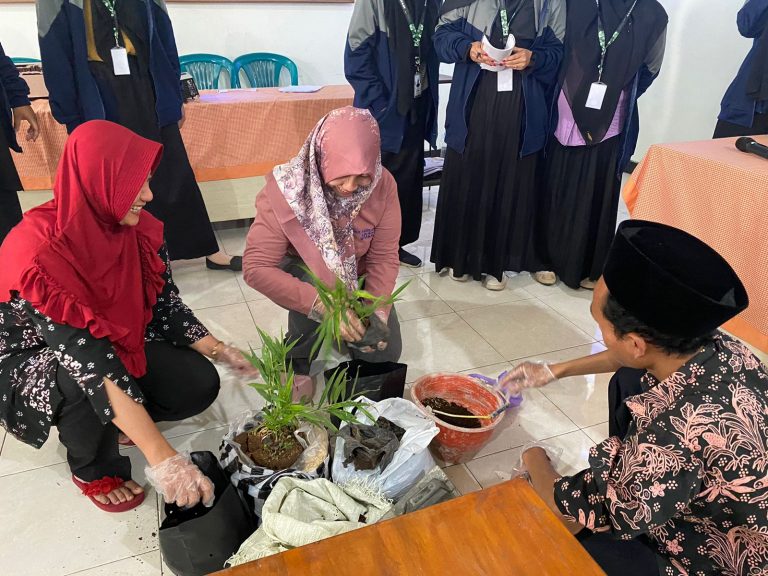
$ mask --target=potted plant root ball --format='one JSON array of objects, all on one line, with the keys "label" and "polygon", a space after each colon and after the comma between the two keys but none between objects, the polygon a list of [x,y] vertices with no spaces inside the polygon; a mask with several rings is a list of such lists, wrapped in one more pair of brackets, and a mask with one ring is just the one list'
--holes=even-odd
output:
[{"label": "potted plant root ball", "polygon": [[346,392],[346,375],[342,370],[328,381],[319,402],[315,403],[310,399],[293,400],[294,372],[287,355],[296,342],[285,342],[283,338],[273,338],[259,329],[262,347],[259,354],[253,353],[248,357],[261,374],[261,381],[251,385],[265,401],[263,410],[247,412],[233,422],[221,445],[220,458],[222,466],[250,505],[258,520],[264,502],[277,480],[285,476],[294,476],[305,479],[328,477],[329,447],[328,429],[336,430],[331,421],[333,417],[345,422],[358,422],[352,412],[355,408],[366,414],[365,405],[352,399]]},{"label": "potted plant root ball", "polygon": [[439,433],[432,442],[442,460],[449,464],[468,460],[489,440],[498,424],[502,421],[508,403],[498,391],[475,379],[465,375],[437,373],[421,377],[414,384],[411,391],[414,403],[438,425]]}]

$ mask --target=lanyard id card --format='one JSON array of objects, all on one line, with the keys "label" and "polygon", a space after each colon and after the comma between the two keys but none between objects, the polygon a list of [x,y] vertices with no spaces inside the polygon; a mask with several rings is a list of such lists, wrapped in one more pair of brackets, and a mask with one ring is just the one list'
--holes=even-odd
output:
[{"label": "lanyard id card", "polygon": [[415,50],[414,63],[415,61],[414,88],[414,98],[419,98],[423,92],[424,78],[426,71],[422,70],[421,59],[421,43],[424,27],[424,21],[429,0],[425,0],[423,9],[418,27],[414,23],[412,16],[404,0],[399,0],[400,5],[407,22],[412,38],[413,46]]},{"label": "lanyard id card", "polygon": [[585,107],[597,110],[603,109],[602,108],[607,89],[607,85],[601,82],[594,82],[591,86],[586,102]]},{"label": "lanyard id card", "polygon": [[109,13],[113,20],[113,30],[115,45],[110,51],[113,65],[113,73],[117,76],[130,75],[130,70],[127,51],[125,47],[120,46],[119,39],[119,27],[116,9],[116,0],[102,0],[103,4]]},{"label": "lanyard id card", "polygon": [[[622,31],[626,25],[638,1],[634,0],[628,11],[615,30],[610,39],[606,42],[606,35],[601,15],[600,0],[595,0],[597,8],[598,41],[600,48],[600,61],[598,67],[598,78],[597,83],[593,84],[590,92],[590,96],[596,85],[602,83],[602,76],[604,69],[605,59],[608,49],[619,37]],[[600,100],[602,106],[602,96]],[[605,91],[603,90],[603,98]]]}]

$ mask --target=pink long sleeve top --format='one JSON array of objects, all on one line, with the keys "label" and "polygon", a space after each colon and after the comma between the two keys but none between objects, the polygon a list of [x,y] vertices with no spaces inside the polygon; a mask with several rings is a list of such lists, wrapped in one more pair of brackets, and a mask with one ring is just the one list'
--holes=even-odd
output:
[{"label": "pink long sleeve top", "polygon": [[[314,287],[278,267],[286,255],[296,255],[327,284],[334,285],[335,277],[325,264],[318,249],[303,229],[278,187],[272,173],[256,201],[256,217],[248,233],[243,260],[244,278],[247,284],[284,308],[308,315],[318,295]],[[353,222],[355,247],[359,276],[366,276],[365,289],[376,296],[388,296],[393,292],[399,269],[398,249],[401,226],[401,215],[395,180],[389,172],[383,169],[381,180]]]}]

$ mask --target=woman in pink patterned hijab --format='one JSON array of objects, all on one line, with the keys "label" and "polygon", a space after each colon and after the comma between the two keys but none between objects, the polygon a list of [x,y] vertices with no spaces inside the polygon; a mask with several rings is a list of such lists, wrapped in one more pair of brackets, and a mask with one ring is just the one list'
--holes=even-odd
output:
[{"label": "woman in pink patterned hijab", "polygon": [[[317,293],[300,267],[303,263],[327,284],[333,285],[338,277],[351,290],[355,288],[360,277],[365,276],[365,289],[377,296],[387,296],[393,292],[399,268],[398,250],[400,230],[400,211],[396,185],[390,173],[381,167],[379,130],[376,122],[367,110],[345,107],[331,112],[315,126],[296,157],[274,169],[256,200],[257,215],[248,235],[244,261],[244,278],[249,285],[289,311],[288,339],[300,339],[292,351],[294,368],[298,374],[308,374],[316,321],[324,311],[316,305]],[[386,307],[376,313],[389,327],[388,339],[366,352],[351,350],[352,355],[373,362],[398,360],[401,349],[399,327],[395,313]],[[360,322],[353,318],[344,337],[347,342],[360,341],[365,330]]]}]

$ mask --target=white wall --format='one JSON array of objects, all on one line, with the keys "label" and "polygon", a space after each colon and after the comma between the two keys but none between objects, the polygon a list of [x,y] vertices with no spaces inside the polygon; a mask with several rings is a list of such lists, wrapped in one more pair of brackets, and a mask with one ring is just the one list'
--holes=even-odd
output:
[{"label": "white wall", "polygon": [[[640,158],[650,144],[655,142],[704,139],[711,137],[722,96],[749,48],[749,41],[739,36],[735,23],[736,13],[744,3],[740,0],[721,2],[714,0],[661,0],[670,17],[665,60],[660,77],[640,101],[641,129],[636,158]],[[311,84],[343,83],[343,48],[352,8],[351,4],[172,4],[169,9],[174,23],[180,53],[210,52],[232,57],[251,51],[272,51],[287,55],[297,63],[301,82]],[[4,5],[0,6],[0,39],[9,55],[38,55],[34,5]],[[444,102],[448,95],[444,88],[441,93]]]},{"label": "white wall", "polygon": [[[215,53],[232,58],[248,52],[268,51],[286,55],[296,62],[302,84],[336,84],[345,83],[343,71],[343,53],[347,30],[352,11],[353,4],[186,4],[170,3],[169,8],[180,54],[199,52]],[[7,5],[3,3],[0,7],[0,38],[7,54],[18,56],[39,56],[34,4]]]},{"label": "white wall", "polygon": [[752,42],[740,36],[736,26],[736,14],[743,4],[742,0],[723,2],[712,0],[659,0],[669,13],[666,53],[660,76],[639,101],[641,123],[640,136],[635,159],[640,159],[651,143],[707,139],[712,137],[722,96],[735,75]]}]

